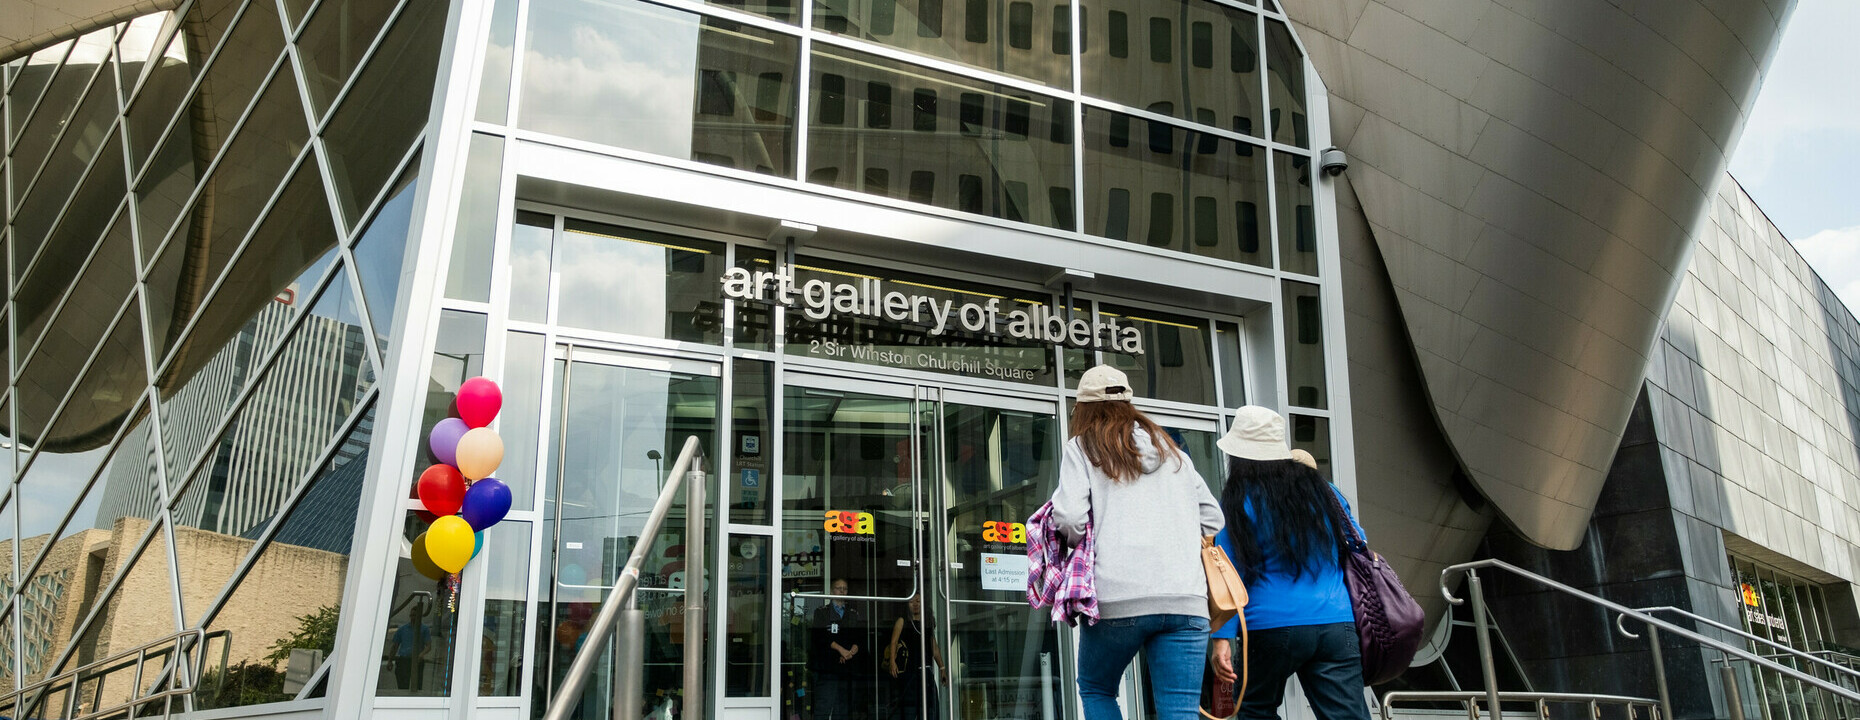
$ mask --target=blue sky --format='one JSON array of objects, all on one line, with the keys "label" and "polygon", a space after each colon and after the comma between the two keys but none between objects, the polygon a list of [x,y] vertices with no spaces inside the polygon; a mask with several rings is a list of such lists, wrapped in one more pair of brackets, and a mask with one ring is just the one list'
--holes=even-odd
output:
[{"label": "blue sky", "polygon": [[1854,49],[1860,25],[1860,3],[1853,0],[1798,0],[1729,166],[1730,172],[1852,310],[1860,310],[1860,178],[1860,79],[1860,62]]}]

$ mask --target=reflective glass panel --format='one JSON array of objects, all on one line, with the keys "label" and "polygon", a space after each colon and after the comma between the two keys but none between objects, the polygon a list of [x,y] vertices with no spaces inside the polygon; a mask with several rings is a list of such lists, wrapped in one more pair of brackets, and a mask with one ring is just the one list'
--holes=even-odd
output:
[{"label": "reflective glass panel", "polygon": [[1091,108],[1085,110],[1085,185],[1094,201],[1086,205],[1086,231],[1091,234],[1220,259],[1262,266],[1271,265],[1271,249],[1262,242],[1268,228],[1265,149],[1162,122]]},{"label": "reflective glass panel", "polygon": [[[109,322],[111,313],[123,303],[135,281],[135,260],[131,243],[129,223],[125,204],[117,212],[109,230],[94,243],[89,241],[51,244],[39,264],[20,286],[15,305],[20,324],[17,330],[22,348],[33,348],[44,329],[55,321],[62,327],[98,327]],[[107,215],[100,220],[110,222]]]},{"label": "reflective glass panel", "polygon": [[1240,329],[1238,324],[1216,321],[1214,338],[1217,361],[1221,375],[1222,398],[1221,405],[1225,408],[1236,408],[1246,404],[1246,381]]},{"label": "reflective glass panel", "polygon": [[806,181],[966,212],[1061,229],[1073,228],[1072,103],[840,48],[817,46],[812,63],[810,140]]},{"label": "reflective glass panel", "polygon": [[1254,13],[1202,0],[1167,0],[1161,1],[1113,0],[1086,5],[1087,43],[1082,60],[1085,93],[1146,110],[1256,136],[1264,135],[1257,22]]},{"label": "reflective glass panel", "polygon": [[1024,521],[1052,496],[1058,480],[1060,448],[1064,440],[1053,412],[1029,412],[943,402],[942,407],[942,499],[949,529],[944,548],[948,567],[953,568],[948,577],[948,594],[953,600],[998,602],[1025,605],[1025,587],[1007,588],[996,579],[983,577],[988,564],[1020,561],[1027,553]]},{"label": "reflective glass panel", "polygon": [[114,27],[95,31],[79,39],[23,128],[14,124],[16,136],[10,151],[15,173],[15,193],[23,192],[27,180],[44,160],[59,132],[76,110],[80,100],[92,86],[94,79],[100,84],[99,101],[107,100],[114,105],[114,73],[101,71],[107,69],[108,48],[114,37]]},{"label": "reflective glass panel", "polygon": [[[35,354],[23,368],[17,381],[18,410],[23,442],[56,448],[71,443],[82,443],[112,433],[128,408],[137,400],[147,380],[139,311],[132,301],[113,326],[109,325],[111,309],[94,323],[73,318],[69,325],[48,333]],[[52,419],[55,408],[58,413],[56,421]]]},{"label": "reflective glass panel", "polygon": [[814,0],[814,28],[842,34],[981,68],[1019,76],[1059,88],[1069,89],[1071,76],[1070,33],[1070,3],[1063,0],[969,0],[961,3],[941,0]]},{"label": "reflective glass panel", "polygon": [[[773,309],[770,305],[736,300],[734,304],[735,310],[735,346],[740,349],[760,350],[767,351],[773,349],[776,332]],[[737,244],[735,248],[735,265],[752,273],[773,271],[776,264],[776,253],[766,250]]]},{"label": "reflective glass panel", "polygon": [[[558,408],[553,425],[548,481],[545,485],[545,537],[551,538],[544,560],[548,565],[540,575],[536,673],[547,693],[558,688],[600,605],[640,538],[645,516],[660,490],[653,452],[668,469],[688,437],[696,435],[704,448],[714,448],[721,385],[715,376],[678,371],[632,368],[578,361],[556,369]],[[652,539],[641,570],[639,603],[648,616],[642,693],[656,709],[664,707],[682,682],[681,660],[684,629],[682,587],[711,586],[686,564],[682,492],[657,537]],[[586,692],[580,706],[584,718],[608,715],[610,694]],[[612,672],[611,652],[596,666],[602,677]],[[538,704],[546,703],[545,693],[538,693]]]},{"label": "reflective glass panel", "polygon": [[1291,405],[1321,409],[1329,407],[1325,365],[1325,342],[1322,305],[1318,286],[1306,283],[1283,281],[1284,299],[1282,304],[1287,381]]},{"label": "reflective glass panel", "polygon": [[724,688],[726,697],[765,697],[769,695],[769,658],[773,640],[769,604],[776,591],[771,582],[771,537],[738,535],[729,537],[725,551],[728,558],[728,595],[721,610],[725,624],[726,648]]},{"label": "reflective glass panel", "polygon": [[[110,152],[93,167],[91,162],[115,135],[113,123],[116,113],[114,78],[110,73],[102,73],[77,108],[63,108],[71,115],[51,131],[61,135],[27,133],[13,150],[11,165],[16,192],[24,192],[14,236],[19,241],[15,272],[23,271],[47,232],[59,218],[63,206],[82,177],[87,186],[113,185],[117,196],[104,201],[112,208],[120,198],[123,173],[121,152]],[[109,209],[92,206],[73,208],[64,215],[64,222],[86,221],[97,223],[102,221],[85,215],[107,214]],[[32,141],[43,141],[43,147],[31,147]],[[120,143],[108,143],[110,149],[120,148]],[[47,156],[47,149],[54,141],[56,145]]]},{"label": "reflective glass panel", "polygon": [[121,142],[113,132],[100,137],[102,148],[79,185],[80,166],[71,168],[69,179],[78,189],[70,194],[71,185],[61,185],[65,178],[47,178],[43,187],[36,189],[27,197],[14,218],[14,231],[11,244],[14,254],[14,272],[25,270],[52,231],[52,238],[61,244],[73,243],[86,244],[93,242],[104,229],[113,211],[126,192],[126,180],[121,168]]},{"label": "reflective glass panel", "polygon": [[785,177],[793,172],[798,41],[793,37],[631,0],[545,0],[534,3],[529,17],[519,124],[526,128],[618,147]]},{"label": "reflective glass panel", "polygon": [[[203,710],[291,700],[302,687],[302,681],[333,652],[368,454],[373,422],[371,409],[335,449],[282,519],[282,523],[220,605],[211,608],[207,622],[206,667],[195,695],[196,707]],[[273,515],[239,535],[180,525],[175,528],[184,614],[191,623],[220,598],[233,571],[278,516]],[[301,478],[278,476],[271,480],[271,494],[286,496],[294,492]]]},{"label": "reflective glass panel", "polygon": [[765,361],[738,359],[733,361],[731,420],[729,477],[737,479],[734,483],[723,483],[731,522],[766,525],[770,523],[769,501],[775,487],[772,459],[775,430],[772,415],[774,408],[773,364]]},{"label": "reflective glass panel", "polygon": [[1330,431],[1330,419],[1321,417],[1300,415],[1291,415],[1290,420],[1290,440],[1292,448],[1305,450],[1311,454],[1317,462],[1319,468],[1328,477],[1332,477],[1332,445]]},{"label": "reflective glass panel", "polygon": [[480,133],[472,133],[453,236],[449,268],[446,276],[445,297],[481,302],[490,300],[491,269],[499,206],[499,186],[503,171],[504,142],[501,137]]},{"label": "reflective glass panel", "polygon": [[508,312],[512,320],[539,322],[546,320],[551,277],[554,216],[518,210],[512,230],[509,263],[511,278],[510,282]]},{"label": "reflective glass panel", "polygon": [[501,522],[483,531],[485,548],[476,562],[485,563],[487,576],[478,691],[480,697],[515,697],[523,694],[522,675],[528,623],[528,587],[530,551],[530,522]]},{"label": "reflective glass panel", "polygon": [[[288,68],[280,72],[257,100],[252,113],[199,190],[187,212],[176,214],[181,205],[165,203],[167,199],[184,199],[191,188],[163,185],[138,187],[139,220],[146,246],[153,246],[152,238],[169,237],[163,255],[202,256],[189,262],[209,279],[217,276],[259,216],[309,139],[294,81]],[[171,236],[168,226],[178,216]]]},{"label": "reflective glass panel", "polygon": [[[125,518],[115,523],[106,539],[104,567],[124,568],[107,598],[97,603],[96,612],[75,643],[74,651],[66,656],[59,669],[66,672],[125,651],[130,651],[176,632],[180,628],[174,609],[174,583],[169,558],[166,529],[139,518]],[[101,676],[90,676],[79,686],[80,696],[92,707],[109,707],[129,700],[136,666],[133,662],[103,670]],[[143,689],[157,683],[155,677],[144,677]],[[145,546],[137,546],[145,536],[149,539]]]},{"label": "reflective glass panel", "polygon": [[159,57],[151,58],[154,66],[147,70],[147,79],[129,103],[125,122],[133,168],[140,169],[190,90],[198,68],[196,62],[205,60],[204,53],[192,54],[189,33],[183,28],[172,35]]},{"label": "reflective glass panel", "polygon": [[344,84],[354,72],[397,3],[377,0],[323,0],[297,40],[306,86],[315,117],[322,117]]},{"label": "reflective glass panel", "polygon": [[1105,351],[1104,362],[1123,371],[1129,376],[1134,394],[1139,397],[1202,404],[1216,404],[1213,362],[1208,328],[1205,320],[1149,310],[1101,305],[1100,314],[1116,319],[1119,324],[1135,326],[1142,335],[1143,355],[1132,355]]},{"label": "reflective glass panel", "polygon": [[405,258],[406,240],[411,228],[411,214],[418,184],[417,172],[421,158],[416,154],[381,204],[370,224],[362,233],[353,248],[354,264],[364,301],[380,352],[385,357],[393,334],[392,325]]},{"label": "reflective glass panel", "polygon": [[559,296],[573,301],[559,303],[557,322],[562,326],[716,345],[722,344],[722,304],[717,282],[724,268],[724,245],[648,231],[570,219],[561,238]]},{"label": "reflective glass panel", "polygon": [[118,76],[121,99],[127,102],[149,60],[161,58],[158,52],[165,46],[157,44],[169,39],[163,33],[178,26],[178,18],[171,12],[159,12],[140,16],[128,22],[118,37]]},{"label": "reflective glass panel", "polygon": [[1190,458],[1191,464],[1207,485],[1214,497],[1219,498],[1224,484],[1226,457],[1215,444],[1219,435],[1212,431],[1172,428],[1167,417],[1159,417],[1158,421],[1178,447]]},{"label": "reflective glass panel", "polygon": [[[783,481],[784,593],[892,598],[901,602],[916,593],[922,585],[916,571],[920,527],[913,516],[918,509],[919,453],[933,453],[914,436],[915,403],[909,398],[790,386],[785,389]],[[869,649],[869,638],[863,637],[875,623],[874,607],[867,602],[830,608],[827,598],[795,598],[797,611],[804,605],[811,618],[806,660],[811,670],[832,672],[830,642]],[[875,653],[857,653],[863,666],[876,667]]]},{"label": "reflective glass panel", "polygon": [[406,148],[426,125],[446,22],[448,4],[437,0],[409,0],[367,65],[357,77],[323,131],[333,181],[346,228],[354,226],[377,193],[392,179]]},{"label": "reflective glass panel", "polygon": [[[166,143],[187,148],[195,167],[203,168],[217,153],[254,96],[263,85],[268,72],[282,53],[284,44],[274,4],[255,2],[244,12],[200,81],[199,88],[169,133]],[[142,159],[172,112],[164,98],[151,97],[137,101],[130,114],[131,143],[140,151],[137,160]],[[299,114],[291,118],[296,126],[302,124],[301,103],[291,103]]]},{"label": "reflective glass panel", "polygon": [[453,671],[453,651],[457,638],[458,613],[449,603],[447,581],[422,574],[411,559],[412,543],[421,539],[429,524],[413,513],[407,513],[401,533],[397,537],[398,559],[380,663],[382,668],[376,692],[383,696],[443,697],[449,693]]},{"label": "reflective glass panel", "polygon": [[543,370],[547,349],[544,336],[536,333],[508,332],[505,336],[503,383],[503,405],[498,417],[498,431],[505,444],[505,455],[496,475],[512,489],[512,510],[528,510],[533,508],[536,482],[538,437],[543,393]]},{"label": "reflective glass panel", "polygon": [[[146,409],[138,409],[113,451],[108,440],[91,449],[41,453],[30,468],[19,491],[22,507],[31,508],[21,514],[21,563],[29,579],[21,589],[23,682],[32,683],[44,678],[74,632],[76,624],[94,604],[117,566],[108,555],[134,546],[163,502],[154,466],[155,448]],[[94,555],[89,550],[100,547],[105,550]],[[166,606],[168,592],[161,593]],[[107,455],[110,461],[99,468]]]},{"label": "reflective glass panel", "polygon": [[[315,467],[320,456],[372,383],[357,311],[345,277],[338,275],[280,351],[247,400],[217,439],[209,436],[218,418],[184,437],[166,438],[169,444],[187,453],[170,463],[199,461],[172,512],[178,524],[219,534],[254,537],[274,519],[291,493]],[[164,427],[177,426],[182,413],[201,417],[207,413],[186,407],[190,397],[174,396],[163,400]],[[241,358],[246,364],[238,369],[256,376],[258,358]],[[192,449],[211,445],[206,453]]]},{"label": "reflective glass panel", "polygon": [[1267,86],[1271,101],[1272,140],[1305,148],[1310,146],[1308,117],[1305,109],[1306,93],[1304,78],[1304,59],[1291,32],[1284,23],[1276,20],[1267,20],[1265,48],[1269,73]]},{"label": "reflective glass panel", "polygon": [[13,138],[17,138],[24,130],[32,113],[58,68],[76,41],[67,41],[40,50],[32,54],[23,66],[19,66],[8,94],[9,100],[6,110]]},{"label": "reflective glass panel", "polygon": [[[270,307],[281,320],[292,316],[297,294],[309,292],[316,276],[307,274],[337,243],[321,178],[313,162],[304,162],[284,188],[270,212],[235,259],[234,248],[214,244],[197,252],[182,252],[180,243],[172,243],[161,262],[150,273],[151,330],[164,355],[175,354],[168,367],[172,373],[180,362],[196,367],[242,328],[255,313]],[[221,279],[221,271],[229,261],[232,267]],[[187,322],[198,316],[190,331]],[[182,344],[183,331],[189,340]]]},{"label": "reflective glass panel", "polygon": [[494,0],[490,31],[481,72],[475,120],[503,125],[507,118],[517,18],[517,0]]},{"label": "reflective glass panel", "polygon": [[1277,228],[1281,269],[1309,275],[1319,275],[1316,217],[1310,157],[1280,152],[1275,152],[1275,186],[1277,213]]}]

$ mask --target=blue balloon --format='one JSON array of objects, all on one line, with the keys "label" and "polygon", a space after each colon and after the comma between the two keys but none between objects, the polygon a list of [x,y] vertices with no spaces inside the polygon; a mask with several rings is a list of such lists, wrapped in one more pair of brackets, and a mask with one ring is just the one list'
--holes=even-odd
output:
[{"label": "blue balloon", "polygon": [[470,558],[475,559],[481,551],[484,545],[484,535],[483,531],[478,531],[474,533],[474,549]]},{"label": "blue balloon", "polygon": [[494,478],[487,477],[472,483],[466,491],[459,515],[475,530],[483,530],[502,520],[509,512],[512,502],[512,495],[507,485]]}]

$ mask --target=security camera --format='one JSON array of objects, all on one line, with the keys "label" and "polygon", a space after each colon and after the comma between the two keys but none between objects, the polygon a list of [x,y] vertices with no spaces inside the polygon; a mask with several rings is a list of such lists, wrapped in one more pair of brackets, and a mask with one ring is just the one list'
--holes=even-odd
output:
[{"label": "security camera", "polygon": [[1322,150],[1320,156],[1320,168],[1324,174],[1333,177],[1340,175],[1348,169],[1349,163],[1347,156],[1342,150],[1333,146]]}]

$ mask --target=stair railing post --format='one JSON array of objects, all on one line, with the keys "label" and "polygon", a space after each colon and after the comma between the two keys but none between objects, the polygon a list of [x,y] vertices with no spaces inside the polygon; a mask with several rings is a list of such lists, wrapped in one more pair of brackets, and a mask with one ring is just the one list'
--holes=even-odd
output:
[{"label": "stair railing post", "polygon": [[1661,716],[1658,720],[1673,720],[1672,708],[1670,699],[1668,681],[1663,660],[1663,650],[1661,646],[1660,634],[1657,627],[1649,625],[1647,631],[1655,673],[1655,679],[1658,696],[1660,703],[1659,711]]},{"label": "stair railing post", "polygon": [[615,675],[613,687],[611,718],[615,720],[640,720],[642,713],[644,651],[643,640],[645,627],[644,614],[637,604],[638,595],[636,591],[627,601],[615,629]]},{"label": "stair railing post", "polygon": [[1480,657],[1481,669],[1492,720],[1502,720],[1499,689],[1497,685],[1494,654],[1490,637],[1486,605],[1482,588],[1482,582],[1476,571],[1468,570],[1466,574],[1474,617],[1477,642]]},{"label": "stair railing post", "polygon": [[[683,675],[683,705],[680,716],[681,720],[703,720],[706,699],[703,668],[706,613],[704,599],[706,583],[705,562],[708,558],[706,551],[706,484],[703,460],[698,457],[686,478],[686,519],[685,556],[688,560],[684,592],[685,608]],[[689,571],[695,562],[696,573]]]},{"label": "stair railing post", "polygon": [[1741,689],[1734,669],[1727,658],[1725,663],[1719,667],[1720,680],[1723,687],[1728,713],[1729,720],[1745,720],[1744,710],[1741,698]]}]

